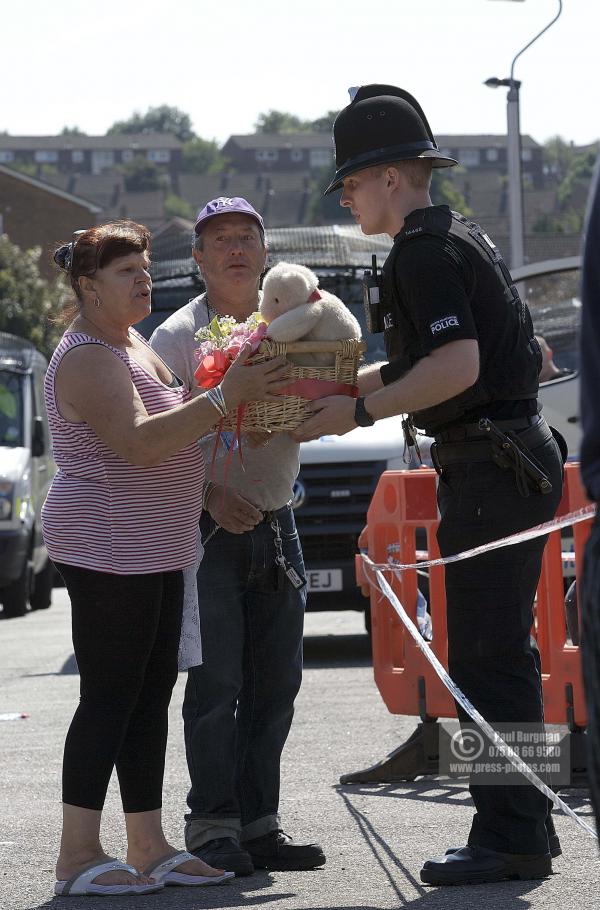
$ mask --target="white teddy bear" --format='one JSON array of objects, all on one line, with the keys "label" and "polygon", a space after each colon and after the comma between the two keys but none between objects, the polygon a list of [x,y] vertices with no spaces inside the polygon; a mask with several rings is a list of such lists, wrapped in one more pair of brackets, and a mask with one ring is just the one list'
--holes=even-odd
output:
[{"label": "white teddy bear", "polygon": [[[310,269],[296,264],[280,262],[267,272],[263,285],[263,295],[259,309],[268,325],[267,337],[277,342],[306,341],[329,341],[361,338],[361,329],[357,320],[342,301],[334,295],[318,288],[318,278]],[[335,354],[288,354],[289,359],[305,365],[330,366],[335,362]]]}]

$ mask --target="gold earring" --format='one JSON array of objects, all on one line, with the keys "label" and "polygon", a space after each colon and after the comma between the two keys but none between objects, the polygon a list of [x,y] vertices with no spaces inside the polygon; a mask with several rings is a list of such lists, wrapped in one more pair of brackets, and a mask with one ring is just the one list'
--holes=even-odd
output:
[{"label": "gold earring", "polygon": [[96,308],[100,308],[101,304],[101,302],[98,296],[96,295],[95,301],[94,304]]}]

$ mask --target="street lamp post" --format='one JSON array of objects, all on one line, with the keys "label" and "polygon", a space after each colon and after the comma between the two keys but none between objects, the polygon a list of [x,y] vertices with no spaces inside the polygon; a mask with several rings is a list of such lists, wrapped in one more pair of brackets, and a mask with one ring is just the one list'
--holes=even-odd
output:
[{"label": "street lamp post", "polygon": [[504,86],[508,88],[507,101],[507,161],[509,188],[509,212],[511,268],[514,269],[524,264],[523,198],[522,193],[520,118],[519,93],[521,82],[514,78],[515,61],[557,21],[562,11],[562,0],[558,0],[559,8],[555,17],[517,53],[512,61],[509,79],[490,78],[485,81],[486,86],[494,88]]}]

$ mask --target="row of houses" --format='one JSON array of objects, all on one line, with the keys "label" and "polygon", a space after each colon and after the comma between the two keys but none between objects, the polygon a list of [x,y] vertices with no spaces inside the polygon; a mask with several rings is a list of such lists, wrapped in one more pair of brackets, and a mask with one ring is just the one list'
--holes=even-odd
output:
[{"label": "row of houses", "polygon": [[0,164],[52,169],[64,174],[87,174],[98,175],[130,162],[138,155],[176,173],[182,168],[182,144],[175,136],[164,133],[130,134],[115,133],[102,136],[95,136],[63,134],[55,136],[13,136],[0,133]]},{"label": "row of houses", "polygon": [[[158,165],[174,176],[185,170],[182,142],[172,135],[163,133],[147,133],[133,134],[116,133],[103,136],[66,135],[50,136],[12,136],[0,133],[0,165],[36,167],[42,172],[51,168],[62,174],[100,175],[141,157]],[[307,173],[333,166],[333,150],[331,134],[323,132],[311,133],[231,135],[220,150],[236,173]],[[442,153],[455,157],[467,169],[483,172],[507,172],[506,139],[500,135],[452,136],[441,135],[437,140]],[[526,134],[522,139],[522,156],[524,176],[536,188],[542,186],[544,177],[543,147]]]},{"label": "row of houses", "polygon": [[[0,234],[6,233],[13,243],[25,250],[38,245],[42,250],[40,265],[42,273],[46,278],[56,274],[51,252],[61,243],[69,239],[74,231],[117,217],[136,217],[134,211],[127,211],[127,199],[115,211],[108,203],[105,207],[61,188],[0,165]],[[191,269],[190,246],[193,221],[180,217],[166,218],[157,211],[156,220],[150,225],[151,219],[141,219],[153,229],[154,258],[163,262],[162,272],[176,268],[173,264],[185,260],[184,271]],[[351,232],[356,242],[362,236],[359,227],[351,223],[337,224],[331,222],[328,229],[302,227],[302,219],[291,219],[282,225],[275,202],[278,193],[264,195],[264,185],[259,187],[249,178],[247,187],[240,176],[235,183],[226,188],[230,194],[237,193],[244,195],[264,214],[269,236],[277,238],[277,230],[290,228],[313,232],[324,231],[328,238]],[[525,249],[528,262],[577,255],[580,247],[580,234],[534,234],[526,232]],[[482,220],[500,248],[506,252],[509,247],[507,215],[497,215]],[[220,194],[218,185],[205,183],[196,189],[202,193],[200,204]],[[344,218],[345,211],[338,208],[339,219]],[[363,238],[365,244],[370,238]]]}]

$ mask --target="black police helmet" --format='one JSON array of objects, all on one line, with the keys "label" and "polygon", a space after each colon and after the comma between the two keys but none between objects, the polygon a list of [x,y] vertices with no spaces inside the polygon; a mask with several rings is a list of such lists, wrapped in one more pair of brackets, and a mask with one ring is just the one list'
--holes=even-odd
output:
[{"label": "black police helmet", "polygon": [[455,165],[457,161],[440,153],[424,112],[414,97],[402,89],[390,85],[372,84],[359,88],[350,104],[341,111],[334,122],[334,135],[336,170],[335,176],[325,191],[324,196],[341,186],[344,178],[355,172],[374,165],[420,158],[431,160],[433,167],[447,167]]}]

